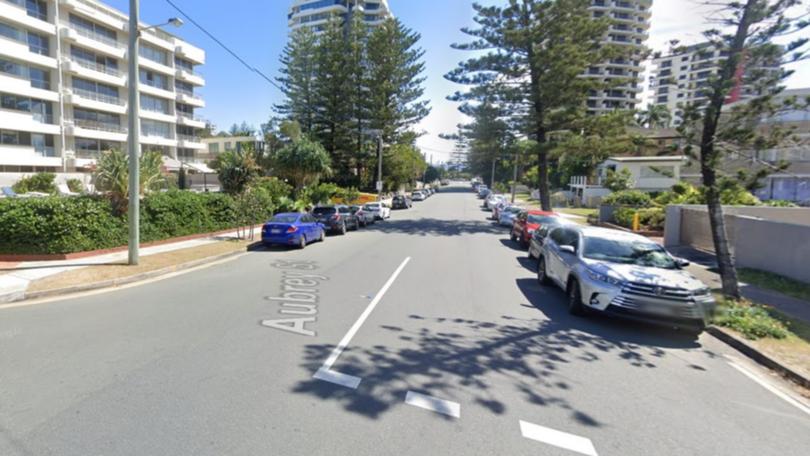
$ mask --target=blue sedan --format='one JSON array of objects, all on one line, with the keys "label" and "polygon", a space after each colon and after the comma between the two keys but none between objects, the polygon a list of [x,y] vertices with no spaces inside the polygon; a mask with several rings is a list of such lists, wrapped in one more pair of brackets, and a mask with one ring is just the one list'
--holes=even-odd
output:
[{"label": "blue sedan", "polygon": [[297,246],[302,249],[309,243],[315,241],[323,241],[325,237],[324,226],[318,222],[311,214],[292,213],[281,213],[276,215],[262,227],[262,243],[267,246],[276,245]]}]

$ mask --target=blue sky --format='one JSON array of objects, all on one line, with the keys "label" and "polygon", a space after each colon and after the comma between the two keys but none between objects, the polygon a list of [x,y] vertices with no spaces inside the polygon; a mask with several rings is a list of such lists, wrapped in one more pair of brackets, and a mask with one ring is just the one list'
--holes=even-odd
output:
[{"label": "blue sky", "polygon": [[[431,100],[433,112],[417,128],[426,133],[418,142],[426,154],[433,155],[435,161],[447,160],[454,144],[437,137],[442,133],[452,133],[456,124],[464,120],[454,104],[444,99],[459,87],[443,79],[443,75],[454,67],[468,53],[452,50],[449,44],[466,40],[459,28],[472,24],[472,0],[389,0],[393,13],[409,27],[422,34],[421,46],[426,50],[425,58],[427,70],[426,97]],[[272,78],[278,74],[278,58],[286,42],[288,31],[286,17],[291,0],[172,0],[187,13],[250,63]],[[245,121],[257,127],[271,116],[273,104],[280,100],[280,92],[257,75],[250,72],[190,23],[178,28],[170,27],[166,30],[207,51],[207,63],[199,69],[208,83],[200,91],[208,106],[198,113],[211,121],[220,129],[227,129],[234,123]],[[670,39],[680,39],[683,44],[690,44],[700,40],[700,31],[706,28],[703,18],[705,12],[696,0],[654,0],[651,37],[647,45],[656,50],[665,50]],[[141,20],[151,24],[160,23],[178,14],[165,0],[141,0]],[[810,86],[810,65],[806,64],[786,83],[790,87]],[[124,12],[128,12],[128,0],[101,0]],[[498,0],[484,0],[486,4],[502,3]]]}]

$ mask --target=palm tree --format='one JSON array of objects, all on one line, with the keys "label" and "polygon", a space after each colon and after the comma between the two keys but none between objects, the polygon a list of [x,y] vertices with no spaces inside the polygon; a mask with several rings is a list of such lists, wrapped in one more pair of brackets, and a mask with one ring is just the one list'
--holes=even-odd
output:
[{"label": "palm tree", "polygon": [[[104,151],[97,162],[95,174],[95,183],[96,189],[107,194],[110,198],[116,215],[127,212],[129,187],[129,159],[126,153],[119,150]],[[156,191],[164,187],[166,180],[161,171],[162,163],[162,154],[157,151],[147,151],[142,154],[139,165],[140,171],[139,194],[143,195],[149,192]]]},{"label": "palm tree", "polygon": [[641,126],[649,128],[667,128],[671,125],[672,116],[667,106],[665,105],[649,105],[647,109],[638,113],[638,121]]}]

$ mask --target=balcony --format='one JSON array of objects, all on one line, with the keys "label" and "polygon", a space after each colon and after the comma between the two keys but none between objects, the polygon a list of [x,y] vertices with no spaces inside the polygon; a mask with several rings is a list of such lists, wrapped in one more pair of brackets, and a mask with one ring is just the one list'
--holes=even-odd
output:
[{"label": "balcony", "polygon": [[187,126],[198,128],[205,128],[205,122],[203,119],[196,117],[191,114],[180,111],[177,111],[177,124]]},{"label": "balcony", "polygon": [[0,73],[0,86],[5,91],[19,95],[23,95],[48,101],[59,102],[59,94],[55,91],[41,88],[35,83],[28,79],[16,75],[12,75],[5,73]]},{"label": "balcony", "polygon": [[22,43],[16,40],[10,39],[4,36],[0,36],[0,55],[6,56],[26,63],[30,63],[52,69],[57,69],[57,64],[56,59],[42,54],[38,52],[36,47],[33,48],[26,43]]},{"label": "balcony", "polygon": [[126,133],[127,129],[123,127],[118,124],[115,124],[97,121],[84,119],[73,119],[72,121],[75,126],[80,128],[101,131],[116,133]]},{"label": "balcony", "polygon": [[22,25],[35,31],[45,33],[49,35],[55,35],[56,29],[54,25],[48,22],[48,17],[35,10],[27,8],[25,0],[6,0],[0,2],[0,16],[18,24]]},{"label": "balcony", "polygon": [[201,65],[205,63],[205,52],[201,49],[191,45],[188,43],[175,39],[176,44],[175,51],[177,55],[187,59],[196,64]]},{"label": "balcony", "polygon": [[100,65],[94,61],[90,61],[66,56],[63,59],[63,68],[68,72],[82,77],[88,79],[123,88],[126,84],[126,77],[122,72],[104,65]]},{"label": "balcony", "polygon": [[80,107],[95,110],[119,114],[125,114],[127,109],[125,100],[91,91],[75,88],[66,90],[65,102]]},{"label": "balcony", "polygon": [[93,50],[123,61],[126,54],[126,47],[124,43],[121,43],[106,36],[82,29],[63,21],[60,31],[62,38]]},{"label": "balcony", "polygon": [[197,86],[205,86],[205,81],[202,75],[184,68],[177,67],[175,73],[175,77],[180,80],[190,83]]},{"label": "balcony", "polygon": [[120,142],[125,142],[127,139],[127,129],[119,125],[83,119],[73,119],[66,127],[66,132],[68,135],[94,139],[99,139]]},{"label": "balcony", "polygon": [[205,103],[203,99],[199,96],[185,91],[178,91],[176,94],[176,101],[181,103],[186,104],[197,107],[204,107]]},{"label": "balcony", "polygon": [[182,148],[197,149],[206,149],[207,146],[203,143],[200,137],[189,135],[177,134],[178,147]]}]

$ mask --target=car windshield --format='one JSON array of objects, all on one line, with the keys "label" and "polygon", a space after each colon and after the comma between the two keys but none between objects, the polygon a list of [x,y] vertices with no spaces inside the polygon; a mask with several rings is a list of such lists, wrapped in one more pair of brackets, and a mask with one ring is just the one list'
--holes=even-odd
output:
[{"label": "car windshield", "polygon": [[281,223],[290,224],[294,223],[298,220],[298,216],[296,215],[277,215],[273,217],[272,222],[277,223]]},{"label": "car windshield", "polygon": [[365,206],[366,211],[367,210],[377,210],[379,209],[379,205],[377,204],[369,204]]},{"label": "car windshield", "polygon": [[557,218],[555,217],[542,215],[528,214],[528,222],[534,224],[544,224],[553,222]]},{"label": "car windshield", "polygon": [[517,214],[521,212],[521,209],[518,207],[510,207],[506,209],[507,212],[513,214]]},{"label": "car windshield", "polygon": [[337,213],[337,209],[333,207],[321,207],[313,209],[313,214],[318,215],[329,215]]},{"label": "car windshield", "polygon": [[675,269],[677,265],[669,254],[658,244],[642,241],[623,239],[611,239],[599,237],[587,237],[584,242],[583,257],[590,259],[615,263],[628,264],[668,269]]}]

